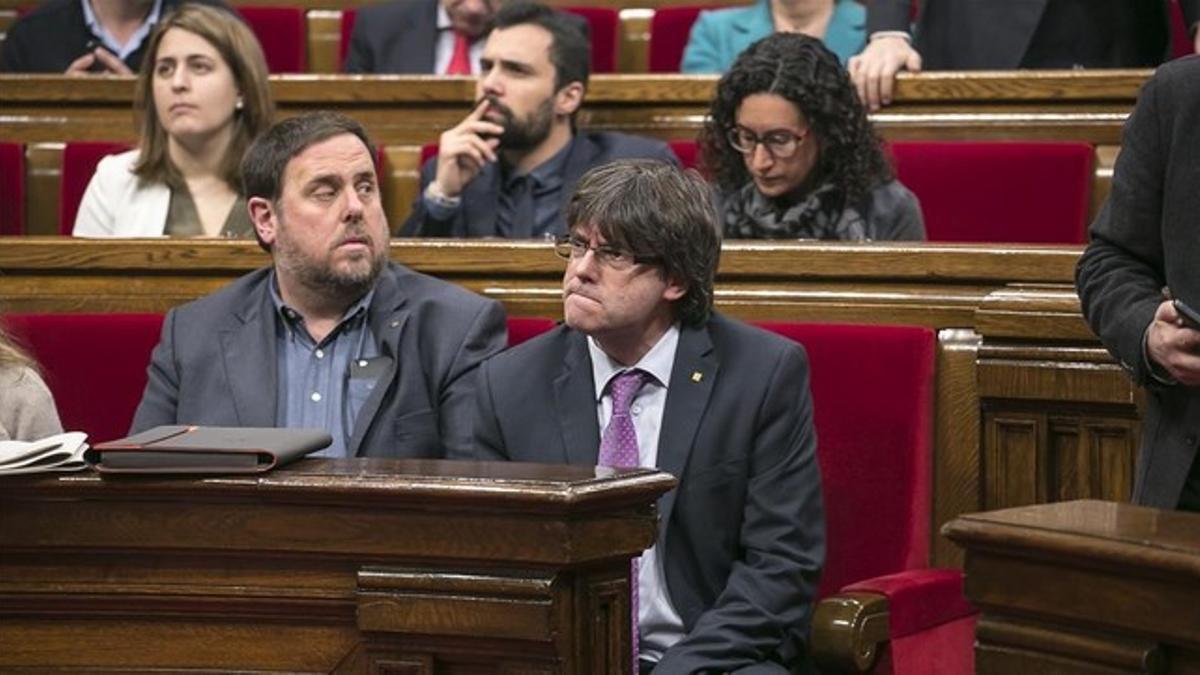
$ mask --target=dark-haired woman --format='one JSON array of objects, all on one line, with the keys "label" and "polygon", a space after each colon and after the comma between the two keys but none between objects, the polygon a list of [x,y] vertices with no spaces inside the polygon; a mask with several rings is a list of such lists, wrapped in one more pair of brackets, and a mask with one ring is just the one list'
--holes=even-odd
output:
[{"label": "dark-haired woman", "polygon": [[748,47],[721,79],[701,139],[704,165],[716,179],[724,231],[726,238],[793,238],[853,241],[876,240],[924,240],[925,232],[919,204],[913,194],[896,180],[876,134],[838,58],[815,38],[793,33],[776,33]]}]

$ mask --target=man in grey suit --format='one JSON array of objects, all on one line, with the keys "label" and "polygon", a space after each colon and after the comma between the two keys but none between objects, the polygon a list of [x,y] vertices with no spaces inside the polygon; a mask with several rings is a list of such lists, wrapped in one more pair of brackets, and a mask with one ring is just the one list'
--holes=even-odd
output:
[{"label": "man in grey suit", "polygon": [[465,452],[471,440],[471,397],[480,361],[504,348],[504,313],[499,304],[388,261],[389,229],[380,203],[374,157],[366,132],[357,122],[335,113],[317,113],[284,120],[267,131],[248,151],[242,165],[244,191],[260,244],[271,253],[273,264],[245,276],[213,294],[169,311],[149,368],[147,388],[133,420],[132,432],[166,424],[325,428],[334,443],[320,454],[333,456],[442,457],[446,449]]},{"label": "man in grey suit", "polygon": [[[477,73],[483,38],[501,0],[395,0],[380,4],[358,8],[344,67],[346,73],[411,74],[452,74],[467,75]],[[455,56],[463,49],[462,60],[456,61]]]},{"label": "man in grey suit", "polygon": [[574,119],[584,99],[590,68],[590,45],[578,19],[540,4],[510,1],[497,13],[494,26],[485,44],[475,107],[460,124],[440,135],[438,157],[423,168],[419,195],[402,232],[412,236],[539,238],[560,236],[566,229],[561,207],[577,181],[589,168],[615,159],[640,157],[676,161],[671,149],[659,141],[616,133],[577,132]]},{"label": "man in grey suit", "polygon": [[[874,0],[867,4],[867,32],[870,40],[860,55],[851,58],[847,66],[864,102],[872,111],[891,102],[895,74],[900,70],[958,70],[1038,68],[1111,68],[1156,66],[1168,56],[1170,41],[1168,0],[921,0],[915,31],[909,33],[910,0]],[[1195,40],[1194,24],[1200,17],[1200,0],[1179,0],[1185,20]]]},{"label": "man in grey suit", "polygon": [[1097,335],[1137,383],[1147,388],[1147,402],[1132,501],[1149,506],[1200,511],[1200,462],[1196,461],[1200,444],[1200,326],[1187,324],[1169,300],[1180,298],[1193,308],[1200,308],[1200,229],[1196,223],[1200,208],[1200,59],[1184,59],[1161,66],[1139,94],[1137,104],[1126,124],[1109,199],[1091,227],[1091,242],[1078,263],[1076,282],[1083,312]]},{"label": "man in grey suit", "polygon": [[655,160],[623,160],[594,169],[583,177],[567,208],[570,231],[555,248],[567,261],[563,285],[565,325],[486,361],[479,374],[474,458],[587,465],[655,466],[678,477],[678,488],[661,498],[658,542],[641,557],[636,577],[640,670],[664,674],[704,672],[787,673],[807,662],[806,643],[816,585],[824,557],[823,509],[805,351],[799,344],[712,312],[713,283],[720,250],[720,234],[708,187],[698,175]]}]

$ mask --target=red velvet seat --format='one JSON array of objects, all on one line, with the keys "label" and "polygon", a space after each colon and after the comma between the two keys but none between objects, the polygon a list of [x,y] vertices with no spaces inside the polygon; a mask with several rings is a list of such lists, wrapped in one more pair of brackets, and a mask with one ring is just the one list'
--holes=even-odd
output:
[{"label": "red velvet seat", "polygon": [[[593,73],[614,73],[617,69],[618,38],[619,32],[619,15],[617,9],[590,6],[562,7],[562,10],[581,16],[588,22],[591,42],[591,67]],[[349,48],[357,13],[355,8],[345,8],[342,10],[338,61],[339,71],[343,68]]]},{"label": "red velvet seat", "polygon": [[308,68],[307,57],[307,25],[305,9],[301,7],[273,6],[237,6],[236,8],[256,35],[263,50],[267,65],[270,73],[306,73]]},{"label": "red velvet seat", "polygon": [[1171,54],[1172,59],[1193,54],[1194,50],[1193,42],[1189,35],[1189,31],[1178,0],[1170,0],[1168,9],[1170,16]]},{"label": "red velvet seat", "polygon": [[589,6],[562,7],[563,10],[582,17],[588,22],[591,46],[591,72],[596,73],[616,73],[618,45],[619,21],[618,9],[613,8]]},{"label": "red velvet seat", "polygon": [[343,72],[350,44],[354,26],[357,16],[357,12],[356,8],[350,7],[343,7],[341,11],[340,34],[340,39],[338,51],[338,71]]},{"label": "red velvet seat", "polygon": [[23,143],[0,142],[0,235],[19,235],[25,233],[25,160]]},{"label": "red velvet seat", "polygon": [[28,349],[40,364],[66,430],[87,432],[90,444],[126,436],[146,384],[150,354],[159,337],[163,318],[160,314],[10,314],[3,318],[14,338]]},{"label": "red velvet seat", "polygon": [[100,160],[107,155],[119,153],[129,149],[128,144],[108,142],[72,142],[65,145],[62,158],[60,192],[60,221],[59,234],[70,235],[73,229],[80,202]]},{"label": "red velvet seat", "polygon": [[686,140],[684,141],[671,141],[669,145],[671,149],[680,161],[680,165],[685,169],[698,168],[698,150],[697,143],[693,140]]},{"label": "red velvet seat", "polygon": [[702,10],[719,8],[723,5],[682,5],[669,7],[658,7],[651,18],[649,30],[648,61],[648,70],[652,73],[680,73],[682,57],[690,35],[691,28]]},{"label": "red velvet seat", "polygon": [[931,483],[935,341],[933,331],[921,327],[782,323],[759,323],[762,327],[802,343],[808,352],[827,525],[827,560],[818,595],[824,599],[814,615],[814,639],[838,601],[837,594],[855,592],[887,597],[889,612],[889,641],[871,670],[878,673],[972,673],[975,611],[963,596],[961,571],[929,568],[932,487]]},{"label": "red velvet seat", "polygon": [[1094,150],[1090,144],[1073,142],[898,142],[891,144],[898,179],[916,194],[921,203],[928,239],[938,242],[1077,244],[1086,241],[1086,226],[1093,176]]}]

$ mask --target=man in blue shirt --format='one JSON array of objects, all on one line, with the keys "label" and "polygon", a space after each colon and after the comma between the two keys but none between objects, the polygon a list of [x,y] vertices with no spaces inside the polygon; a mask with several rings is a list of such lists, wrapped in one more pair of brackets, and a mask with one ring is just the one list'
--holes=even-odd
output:
[{"label": "man in blue shirt", "polygon": [[260,244],[271,253],[273,264],[247,275],[215,293],[172,310],[165,319],[161,340],[153,352],[147,387],[131,428],[135,432],[166,424],[321,428],[330,432],[334,444],[322,454],[335,456],[442,457],[447,450],[468,451],[472,433],[470,402],[479,363],[505,346],[504,312],[498,303],[388,261],[389,228],[380,202],[373,150],[360,124],[336,113],[315,113],[285,120],[271,128],[250,148],[243,162],[243,189]]}]

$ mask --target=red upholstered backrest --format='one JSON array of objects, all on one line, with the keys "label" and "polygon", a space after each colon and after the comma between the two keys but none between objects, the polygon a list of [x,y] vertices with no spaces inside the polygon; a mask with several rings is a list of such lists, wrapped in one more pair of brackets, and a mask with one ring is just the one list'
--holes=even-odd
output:
[{"label": "red upholstered backrest", "polygon": [[14,338],[28,349],[41,365],[46,381],[52,392],[65,429],[86,431],[91,443],[119,438],[127,434],[133,415],[145,389],[150,353],[159,338],[163,316],[158,314],[10,314],[3,319]]},{"label": "red upholstered backrest", "polygon": [[678,158],[682,167],[686,169],[691,168],[697,168],[698,150],[696,141],[692,140],[686,140],[682,141],[671,141],[669,145],[671,149]]},{"label": "red upholstered backrest", "polygon": [[593,73],[616,73],[619,18],[617,8],[586,6],[561,7],[565,11],[582,17],[588,22],[591,47],[591,69]]},{"label": "red upholstered backrest", "polygon": [[100,160],[107,155],[119,153],[129,149],[128,144],[109,142],[70,142],[65,145],[62,158],[60,193],[60,223],[59,234],[70,235],[73,229],[80,202]]},{"label": "red upholstered backrest", "polygon": [[1086,239],[1086,224],[1093,173],[1094,150],[1090,144],[1070,142],[897,142],[890,145],[899,180],[916,194],[921,203],[928,239],[936,242],[1023,243],[1083,243]]},{"label": "red upholstered backrest", "polygon": [[719,5],[685,5],[687,6],[657,7],[651,19],[649,31],[648,60],[648,71],[654,73],[680,73],[682,57],[690,35],[691,28],[702,10],[722,7]]},{"label": "red upholstered backrest", "polygon": [[507,321],[508,335],[508,347],[514,347],[553,328],[557,322],[551,319],[540,317],[509,317]]},{"label": "red upholstered backrest", "polygon": [[301,7],[271,6],[237,6],[236,8],[256,35],[263,50],[269,71],[273,73],[307,73],[307,29],[305,9]]},{"label": "red upholstered backrest", "polygon": [[827,562],[819,594],[824,596],[852,582],[889,573],[926,567],[930,542],[932,411],[935,339],[932,331],[922,327],[779,323],[759,323],[762,327],[804,344],[811,364],[811,385],[827,522]]},{"label": "red upholstered backrest", "polygon": [[1188,28],[1180,5],[1178,0],[1170,0],[1168,9],[1170,16],[1171,53],[1170,58],[1174,59],[1194,53],[1193,43],[1189,36]]},{"label": "red upholstered backrest", "polygon": [[357,17],[357,12],[355,8],[351,7],[343,7],[341,12],[340,39],[338,53],[338,70],[343,71],[350,44],[354,25]]},{"label": "red upholstered backrest", "polygon": [[8,142],[0,142],[0,235],[19,235],[25,233],[25,161],[23,144]]}]

